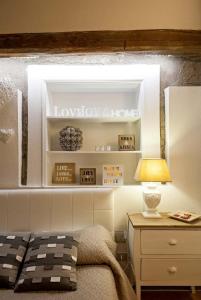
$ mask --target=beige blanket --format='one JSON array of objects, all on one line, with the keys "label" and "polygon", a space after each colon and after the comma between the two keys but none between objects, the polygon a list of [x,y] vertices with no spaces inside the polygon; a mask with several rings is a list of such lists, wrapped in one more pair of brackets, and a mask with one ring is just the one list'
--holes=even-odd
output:
[{"label": "beige blanket", "polygon": [[0,300],[118,300],[118,297],[114,277],[112,273],[111,268],[105,265],[83,265],[77,267],[77,272],[78,286],[76,291],[63,291],[35,292],[15,293],[11,290],[0,290]]},{"label": "beige blanket", "polygon": [[0,290],[0,300],[79,300],[135,300],[136,297],[128,279],[112,253],[115,253],[116,246],[109,232],[104,227],[97,225],[98,226],[89,227],[79,231],[73,232],[73,235],[79,239],[80,243],[78,247],[77,275],[78,281],[78,287],[76,291],[71,292],[67,291],[61,292],[38,292],[14,293],[13,290]]},{"label": "beige blanket", "polygon": [[133,300],[137,299],[135,294],[128,279],[126,275],[117,261],[113,254],[111,254],[115,252],[115,245],[110,234],[104,227],[99,225],[93,226],[79,231],[80,237],[80,243],[78,249],[78,265],[85,265],[94,264],[96,265],[101,264],[105,264],[111,267],[114,276],[119,298],[121,300]]}]

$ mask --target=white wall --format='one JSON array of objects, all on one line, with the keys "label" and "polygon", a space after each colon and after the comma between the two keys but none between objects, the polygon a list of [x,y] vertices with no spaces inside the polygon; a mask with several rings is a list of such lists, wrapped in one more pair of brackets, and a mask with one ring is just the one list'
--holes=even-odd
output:
[{"label": "white wall", "polygon": [[146,29],[201,29],[201,0],[170,0],[166,1],[156,0],[108,0],[54,0],[0,0],[0,33],[40,32],[54,32],[77,31],[106,30],[123,30]]}]

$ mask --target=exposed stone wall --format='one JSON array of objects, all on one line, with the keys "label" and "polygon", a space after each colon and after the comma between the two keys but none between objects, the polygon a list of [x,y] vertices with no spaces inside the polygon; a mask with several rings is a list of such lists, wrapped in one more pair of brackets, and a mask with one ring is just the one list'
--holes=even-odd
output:
[{"label": "exposed stone wall", "polygon": [[195,56],[191,57],[187,56],[179,57],[173,56],[151,55],[135,54],[129,53],[123,54],[119,53],[117,54],[85,55],[45,56],[37,56],[21,58],[0,58],[0,77],[6,74],[12,78],[17,88],[21,90],[23,94],[23,155],[22,178],[22,182],[26,184],[27,166],[27,143],[28,137],[27,126],[28,122],[27,109],[28,105],[27,96],[27,76],[26,69],[28,65],[33,64],[159,64],[161,68],[160,106],[161,108],[161,154],[163,158],[165,154],[164,150],[165,148],[165,125],[164,102],[164,89],[169,86],[201,85],[201,56]]}]

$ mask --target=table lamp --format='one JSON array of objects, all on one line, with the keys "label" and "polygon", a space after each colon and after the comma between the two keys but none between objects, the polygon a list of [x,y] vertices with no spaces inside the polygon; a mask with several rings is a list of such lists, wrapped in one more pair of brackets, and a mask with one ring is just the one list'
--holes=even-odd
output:
[{"label": "table lamp", "polygon": [[158,213],[156,208],[159,204],[161,199],[161,194],[159,190],[158,191],[156,182],[171,182],[171,179],[167,164],[165,159],[155,158],[146,158],[144,159],[140,159],[140,160],[137,167],[135,175],[135,180],[140,182],[147,183],[143,192],[143,195],[144,201],[147,207],[146,211],[142,213],[145,218],[161,218],[161,215]]}]

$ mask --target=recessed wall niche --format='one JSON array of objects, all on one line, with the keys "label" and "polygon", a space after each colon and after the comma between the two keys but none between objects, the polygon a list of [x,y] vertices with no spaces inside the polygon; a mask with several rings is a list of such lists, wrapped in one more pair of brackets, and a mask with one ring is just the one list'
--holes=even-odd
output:
[{"label": "recessed wall niche", "polygon": [[[159,66],[137,65],[131,65],[125,66],[121,65],[67,66],[36,66],[29,66],[28,73],[29,125],[28,182],[29,186],[52,186],[52,175],[55,164],[59,162],[70,163],[76,163],[76,181],[74,186],[79,186],[79,168],[96,168],[97,179],[96,186],[102,186],[102,167],[107,164],[124,166],[124,185],[134,185],[133,176],[140,156],[147,156],[158,157],[160,153],[160,127],[159,94],[160,70]],[[64,127],[73,128],[79,128],[83,133],[83,145],[79,151],[63,151],[59,142],[59,133]],[[135,149],[131,151],[120,151],[118,145],[118,135],[132,135],[136,137]],[[35,123],[36,117],[41,115],[41,122]],[[37,149],[30,146],[37,143]],[[154,113],[154,118],[150,117]],[[109,146],[109,150],[104,148]]]}]

